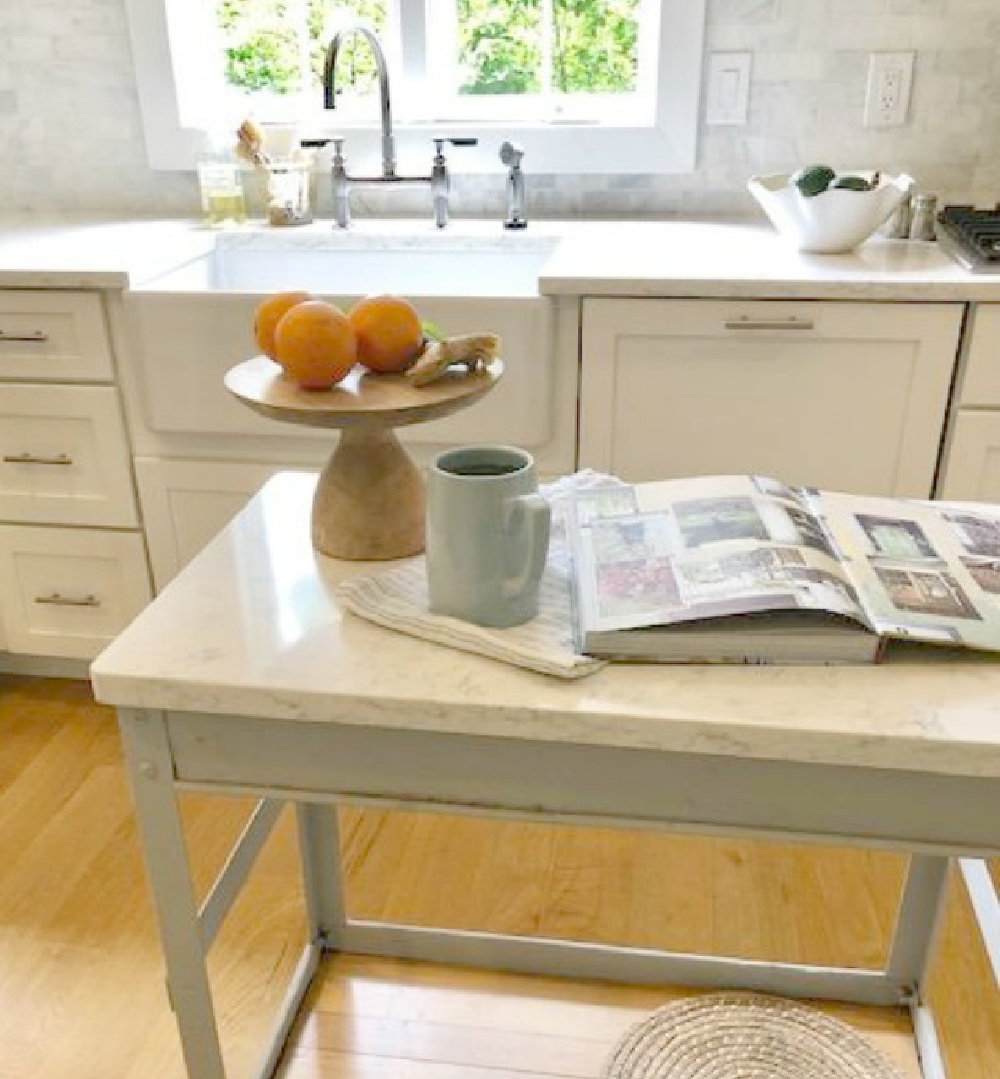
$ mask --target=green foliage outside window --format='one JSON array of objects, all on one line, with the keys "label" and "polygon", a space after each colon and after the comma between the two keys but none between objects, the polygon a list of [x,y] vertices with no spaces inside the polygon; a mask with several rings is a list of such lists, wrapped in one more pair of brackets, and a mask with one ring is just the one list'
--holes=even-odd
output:
[{"label": "green foliage outside window", "polygon": [[[599,92],[625,92],[635,90],[638,0],[552,0],[553,34],[551,84],[554,91],[568,93]],[[460,63],[467,74],[459,91],[466,94],[497,94],[539,92],[542,56],[538,43],[541,32],[542,6],[540,0],[497,2],[493,0],[458,0]]]},{"label": "green foliage outside window", "polygon": [[[361,19],[381,34],[386,26],[386,0],[217,0],[218,24],[224,37],[227,81],[231,86],[248,91],[269,90],[281,94],[300,92],[301,44],[294,30],[295,18],[305,4],[309,65],[314,86],[321,82],[323,63],[331,32],[338,25]],[[635,90],[639,0],[552,0],[552,90],[565,93],[624,92]],[[541,26],[543,7],[541,0],[456,0],[459,32],[460,94],[535,94],[543,89]],[[337,69],[350,73],[355,90],[362,93],[375,86],[375,69],[368,46],[355,36],[346,43]]]},{"label": "green foliage outside window", "polygon": [[607,0],[601,4],[589,0],[553,0],[554,36],[552,84],[555,90],[568,93],[593,92],[628,92],[636,89],[638,28],[637,12],[640,0]]},{"label": "green foliage outside window", "polygon": [[226,43],[226,79],[229,84],[248,90],[274,89],[285,93],[298,81],[297,40],[287,18],[287,5],[279,0],[221,0],[217,9],[218,22]]},{"label": "green foliage outside window", "polygon": [[492,3],[487,0],[458,0],[459,34],[459,62],[465,74],[459,92],[465,94],[513,94],[537,92],[541,89],[540,75],[541,53],[538,43],[541,31],[541,0],[529,0],[519,3]]}]

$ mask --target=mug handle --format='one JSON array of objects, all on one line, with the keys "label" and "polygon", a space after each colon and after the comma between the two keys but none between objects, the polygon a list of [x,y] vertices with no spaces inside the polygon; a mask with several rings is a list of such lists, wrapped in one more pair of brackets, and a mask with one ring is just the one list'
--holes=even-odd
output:
[{"label": "mug handle", "polygon": [[550,504],[536,492],[508,499],[505,532],[528,531],[529,547],[524,572],[504,583],[504,597],[508,600],[516,600],[539,581],[544,569],[548,550],[551,516]]}]

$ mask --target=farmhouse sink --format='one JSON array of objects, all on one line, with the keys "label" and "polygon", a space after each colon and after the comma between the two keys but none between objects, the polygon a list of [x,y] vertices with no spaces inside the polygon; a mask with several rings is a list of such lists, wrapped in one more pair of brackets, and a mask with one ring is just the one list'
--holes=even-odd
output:
[{"label": "farmhouse sink", "polygon": [[301,288],[318,294],[344,297],[389,292],[408,296],[485,297],[537,297],[539,272],[558,242],[552,237],[459,237],[455,239],[432,235],[349,237],[309,234],[314,243],[264,245],[223,242],[242,238],[222,236],[215,250],[141,286],[140,291],[228,292],[263,293],[288,288]]},{"label": "farmhouse sink", "polygon": [[[417,442],[504,441],[530,447],[548,439],[552,387],[551,300],[538,294],[538,275],[559,241],[555,235],[506,234],[497,226],[479,235],[418,231],[339,234],[327,228],[280,232],[276,230],[219,234],[211,251],[136,286],[126,297],[135,354],[149,429],[161,433],[244,435],[289,438],[287,426],[260,417],[233,401],[222,385],[226,370],[257,352],[252,333],[253,312],[263,295],[277,290],[302,289],[347,308],[361,295],[389,292],[409,297],[423,317],[449,335],[488,331],[501,336],[505,375],[496,389],[473,409],[407,430],[406,439]],[[298,437],[330,440],[330,433],[302,431]]]}]

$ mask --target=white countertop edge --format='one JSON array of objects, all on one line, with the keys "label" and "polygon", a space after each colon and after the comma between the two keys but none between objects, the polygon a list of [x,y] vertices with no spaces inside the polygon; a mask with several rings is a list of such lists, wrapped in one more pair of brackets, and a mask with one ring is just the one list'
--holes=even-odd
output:
[{"label": "white countertop edge", "polygon": [[26,271],[0,270],[0,288],[89,289],[127,289],[131,283],[130,274],[125,270],[84,271],[78,270],[34,270]]},{"label": "white countertop edge", "polygon": [[[598,717],[540,709],[508,708],[494,699],[478,707],[475,703],[407,699],[405,720],[390,700],[309,692],[277,692],[266,686],[253,684],[179,685],[141,676],[103,672],[99,659],[90,670],[96,700],[111,706],[223,716],[238,716],[278,722],[334,724],[609,747],[779,761],[790,763],[870,768],[1000,779],[1000,747],[921,732],[903,735],[897,731],[882,737],[869,731],[858,732],[774,726],[685,717],[648,717],[609,712]],[[551,685],[550,676],[517,672]],[[464,661],[494,665],[494,661],[465,656]]]},{"label": "white countertop edge", "polygon": [[788,280],[774,281],[763,278],[716,279],[692,278],[653,279],[636,277],[542,277],[539,281],[539,293],[554,297],[708,299],[756,300],[793,300],[879,302],[1000,302],[1000,278],[976,277],[970,274],[967,280],[954,282],[936,281],[884,281]]},{"label": "white countertop edge", "polygon": [[595,221],[533,220],[524,232],[505,232],[494,219],[456,219],[441,231],[422,219],[359,219],[343,233],[322,219],[300,229],[275,229],[255,221],[237,230],[212,230],[191,219],[44,218],[38,215],[21,219],[0,219],[0,287],[81,288],[124,289],[146,282],[220,246],[345,250],[357,245],[412,241],[422,246],[439,243],[442,249],[485,244],[502,249],[555,245],[540,274],[539,291],[548,296],[603,296],[945,302],[1000,301],[1000,274],[973,274],[958,265],[933,243],[872,238],[848,255],[813,255],[797,251],[760,218]]}]

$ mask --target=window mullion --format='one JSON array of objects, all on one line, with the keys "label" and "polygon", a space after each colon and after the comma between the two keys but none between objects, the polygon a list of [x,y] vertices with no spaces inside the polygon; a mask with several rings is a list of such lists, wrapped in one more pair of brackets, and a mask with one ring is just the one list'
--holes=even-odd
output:
[{"label": "window mullion", "polygon": [[542,24],[541,63],[542,67],[541,78],[541,98],[546,115],[551,115],[553,107],[553,85],[552,72],[553,64],[554,14],[552,0],[542,0],[541,10]]},{"label": "window mullion", "polygon": [[402,93],[396,92],[397,100],[404,103],[404,110],[407,116],[425,116],[428,97],[428,30],[429,16],[428,7],[434,0],[388,0],[390,25],[394,29],[399,62],[397,66]]},{"label": "window mullion", "polygon": [[295,29],[300,84],[299,95],[301,99],[305,100],[311,85],[311,66],[310,45],[308,27],[308,0],[288,0],[288,10],[289,20]]}]

